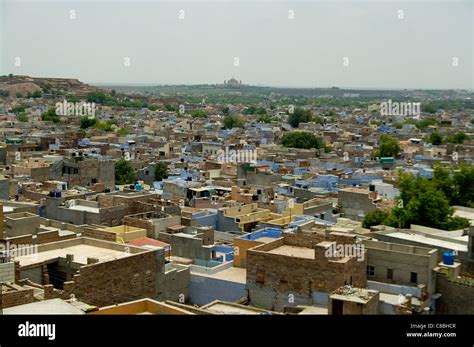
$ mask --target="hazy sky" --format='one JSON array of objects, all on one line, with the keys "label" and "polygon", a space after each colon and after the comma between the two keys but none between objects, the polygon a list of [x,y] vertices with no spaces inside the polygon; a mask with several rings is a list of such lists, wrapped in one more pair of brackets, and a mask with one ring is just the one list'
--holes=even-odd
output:
[{"label": "hazy sky", "polygon": [[13,73],[44,77],[69,77],[92,83],[184,84],[219,83],[233,76],[247,84],[260,85],[304,87],[423,88],[474,88],[474,0],[394,1],[335,0],[331,1],[266,1],[262,0],[228,1],[86,1],[0,0],[0,26],[1,74]]}]

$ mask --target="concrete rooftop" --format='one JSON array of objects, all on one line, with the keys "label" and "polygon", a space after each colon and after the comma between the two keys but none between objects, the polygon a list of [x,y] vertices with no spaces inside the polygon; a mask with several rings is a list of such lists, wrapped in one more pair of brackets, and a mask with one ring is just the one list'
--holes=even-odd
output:
[{"label": "concrete rooftop", "polygon": [[315,250],[310,248],[294,246],[287,245],[283,245],[269,251],[266,252],[268,253],[294,257],[300,258],[311,259],[315,259]]},{"label": "concrete rooftop", "polygon": [[100,262],[113,260],[130,256],[130,254],[125,252],[84,244],[77,245],[69,246],[63,248],[55,249],[39,252],[36,254],[20,256],[15,259],[20,262],[20,266],[23,267],[54,260],[60,257],[65,258],[67,254],[73,254],[74,258],[74,262],[86,265],[87,263],[87,258],[97,258]]}]

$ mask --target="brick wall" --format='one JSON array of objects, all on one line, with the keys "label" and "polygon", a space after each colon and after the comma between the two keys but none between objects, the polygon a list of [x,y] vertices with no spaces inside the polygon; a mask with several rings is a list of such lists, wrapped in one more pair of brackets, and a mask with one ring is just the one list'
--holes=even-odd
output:
[{"label": "brick wall", "polygon": [[12,244],[18,245],[19,244],[33,244],[33,242],[32,235],[30,235],[32,234],[24,235],[16,237],[11,237],[1,241],[7,241],[11,243]]},{"label": "brick wall", "polygon": [[36,240],[38,244],[54,242],[62,240],[59,235],[59,232],[56,230],[52,231],[48,231],[42,232],[37,233],[37,238]]},{"label": "brick wall", "polygon": [[82,232],[82,236],[87,237],[103,240],[109,241],[116,242],[116,234],[111,232],[107,232],[102,230],[98,230],[90,227],[84,227],[84,231]]},{"label": "brick wall", "polygon": [[122,224],[123,217],[130,214],[130,208],[126,205],[120,205],[118,206],[114,206],[109,208],[105,208],[100,210],[100,224],[110,226],[117,226]]},{"label": "brick wall", "polygon": [[126,225],[144,229],[147,231],[147,237],[151,238],[155,238],[155,228],[153,224],[149,221],[144,219],[136,218],[132,216],[125,216],[123,220],[123,224]]},{"label": "brick wall", "polygon": [[7,308],[19,305],[31,303],[35,301],[33,294],[34,291],[33,288],[27,289],[22,288],[18,286],[14,286],[15,288],[0,293],[1,298],[0,302],[1,304],[1,308]]}]

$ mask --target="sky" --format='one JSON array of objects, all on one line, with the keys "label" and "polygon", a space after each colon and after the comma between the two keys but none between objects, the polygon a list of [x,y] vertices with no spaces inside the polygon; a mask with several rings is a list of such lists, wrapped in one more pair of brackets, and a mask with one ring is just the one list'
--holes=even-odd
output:
[{"label": "sky", "polygon": [[234,77],[246,84],[288,87],[392,88],[455,89],[474,89],[474,0],[424,0],[420,1],[382,0],[277,0],[194,0],[190,1],[150,0],[146,1],[0,0],[0,73],[46,77],[76,78],[86,83],[99,84],[215,84]]}]

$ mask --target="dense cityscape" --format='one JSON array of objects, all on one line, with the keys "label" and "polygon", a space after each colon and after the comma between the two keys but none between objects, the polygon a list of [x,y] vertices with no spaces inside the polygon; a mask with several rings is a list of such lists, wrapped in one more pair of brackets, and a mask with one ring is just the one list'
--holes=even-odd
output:
[{"label": "dense cityscape", "polygon": [[[2,175],[0,189],[3,208],[0,238],[7,251],[2,264],[2,312],[27,313],[55,308],[81,314],[121,313],[240,314],[451,314],[474,313],[473,240],[474,235],[473,92],[409,91],[398,92],[342,90],[338,88],[293,91],[247,86],[234,78],[215,85],[188,87],[92,87],[77,80],[8,75],[1,77],[2,102],[0,108],[3,142],[0,152]],[[32,245],[22,253],[21,246]]]},{"label": "dense cityscape", "polygon": [[210,338],[213,343],[227,343],[234,337],[260,340],[267,346],[284,335],[294,341],[308,337],[339,344],[374,343],[473,345],[471,329],[474,313],[474,8],[472,0],[373,1],[369,0],[191,0],[99,0],[0,0],[0,347],[27,345],[68,345],[74,342],[136,345],[172,339],[183,345]]}]

